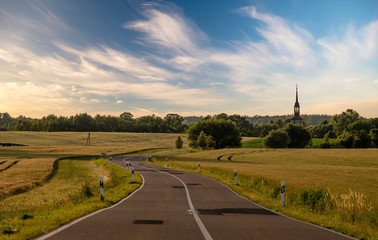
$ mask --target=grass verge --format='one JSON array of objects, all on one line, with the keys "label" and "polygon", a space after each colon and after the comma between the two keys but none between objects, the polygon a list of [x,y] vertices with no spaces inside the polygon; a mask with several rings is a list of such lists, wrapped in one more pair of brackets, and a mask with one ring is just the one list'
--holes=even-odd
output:
[{"label": "grass verge", "polygon": [[[122,199],[138,188],[142,181],[139,175],[136,175],[135,182],[131,182],[131,177],[129,173],[120,167],[109,163],[102,159],[92,160],[79,160],[65,159],[58,162],[58,167],[54,176],[42,186],[37,187],[30,191],[3,199],[0,203],[0,239],[28,239],[46,232],[86,214],[111,205]],[[103,175],[104,179],[105,201],[101,201],[98,187],[99,183],[99,175]]]}]

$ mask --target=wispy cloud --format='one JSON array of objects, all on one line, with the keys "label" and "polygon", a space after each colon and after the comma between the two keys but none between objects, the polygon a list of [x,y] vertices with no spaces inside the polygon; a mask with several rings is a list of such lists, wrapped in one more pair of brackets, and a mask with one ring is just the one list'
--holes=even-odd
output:
[{"label": "wispy cloud", "polygon": [[143,11],[143,14],[147,20],[139,20],[123,24],[124,28],[138,31],[144,33],[143,41],[155,44],[171,51],[177,54],[189,54],[198,48],[197,43],[199,42],[206,41],[207,37],[204,33],[193,24],[182,16],[176,8],[171,6],[170,8],[165,7],[166,12],[154,8],[163,6],[162,5],[153,4],[151,5],[146,5],[147,10]]},{"label": "wispy cloud", "polygon": [[[24,114],[50,112],[73,113],[93,110],[105,103],[133,109],[134,104],[124,100],[125,96],[143,102],[150,101],[162,105],[165,110],[153,109],[149,106],[138,106],[137,112],[142,113],[144,109],[157,114],[170,109],[174,112],[190,113],[225,112],[247,114],[259,114],[290,113],[293,100],[293,90],[296,82],[301,86],[301,105],[316,113],[340,112],[349,102],[368,103],[370,110],[377,100],[377,71],[374,67],[378,59],[378,20],[359,28],[348,26],[344,32],[315,39],[305,27],[278,16],[261,12],[253,6],[240,9],[260,38],[255,39],[246,33],[245,39],[236,39],[220,47],[212,46],[213,39],[201,30],[194,22],[187,19],[181,10],[171,4],[151,3],[144,5],[141,11],[143,18],[124,23],[122,31],[131,30],[139,34],[135,39],[145,51],[136,52],[132,49],[119,48],[95,41],[85,46],[79,46],[62,37],[63,33],[74,32],[64,21],[42,4],[32,4],[32,10],[38,17],[12,13],[0,9],[3,21],[0,30],[0,74],[0,109],[11,112],[15,109]],[[42,35],[43,43],[29,42],[24,39],[38,39],[38,35]],[[7,33],[12,25],[15,29],[11,38]],[[348,99],[341,100],[346,94]],[[48,24],[42,24],[44,19]]]}]

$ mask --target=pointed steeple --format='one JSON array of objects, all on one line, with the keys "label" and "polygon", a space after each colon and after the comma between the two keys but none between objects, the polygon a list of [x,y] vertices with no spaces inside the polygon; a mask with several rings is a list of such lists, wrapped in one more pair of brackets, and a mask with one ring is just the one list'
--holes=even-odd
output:
[{"label": "pointed steeple", "polygon": [[304,125],[304,121],[303,120],[300,116],[300,107],[298,99],[298,86],[296,83],[296,101],[294,107],[294,116],[291,120],[292,123],[296,124],[300,124]]}]

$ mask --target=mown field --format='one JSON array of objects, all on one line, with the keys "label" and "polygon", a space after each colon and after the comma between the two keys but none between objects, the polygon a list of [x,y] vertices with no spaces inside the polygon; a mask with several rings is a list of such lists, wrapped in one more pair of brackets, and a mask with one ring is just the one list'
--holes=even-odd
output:
[{"label": "mown field", "polygon": [[[302,220],[320,225],[362,239],[378,239],[378,233],[377,223],[378,215],[378,149],[263,149],[228,149],[181,154],[169,157],[168,167],[196,172],[201,161],[201,174],[214,178],[232,187],[236,192],[257,202],[264,206]],[[280,184],[282,180],[286,180],[286,207],[280,207]],[[234,187],[233,170],[238,170],[239,185]],[[165,165],[165,158],[156,158],[154,164]]]}]

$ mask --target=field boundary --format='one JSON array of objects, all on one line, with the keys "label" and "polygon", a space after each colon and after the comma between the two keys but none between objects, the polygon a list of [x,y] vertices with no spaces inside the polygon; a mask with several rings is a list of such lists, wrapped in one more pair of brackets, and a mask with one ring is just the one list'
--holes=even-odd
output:
[{"label": "field boundary", "polygon": [[2,169],[0,169],[0,172],[4,171],[12,167],[17,164],[20,160],[17,160],[15,161],[6,167]]}]

